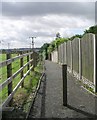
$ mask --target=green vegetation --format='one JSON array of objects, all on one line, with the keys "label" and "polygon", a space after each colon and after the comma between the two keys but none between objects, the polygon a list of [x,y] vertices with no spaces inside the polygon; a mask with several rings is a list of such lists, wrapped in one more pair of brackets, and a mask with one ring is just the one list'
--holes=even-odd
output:
[{"label": "green vegetation", "polygon": [[56,39],[50,43],[51,44],[46,43],[42,46],[40,51],[45,59],[48,59],[48,55],[53,51],[56,49],[58,49],[58,46],[63,43],[68,41],[70,39],[65,38],[61,38],[59,34],[59,32],[57,36],[56,34]]},{"label": "green vegetation", "polygon": [[91,92],[94,93],[94,92],[93,88],[92,88],[86,84],[83,85],[84,87],[85,88]]},{"label": "green vegetation", "polygon": [[19,108],[23,110],[23,112],[27,113],[28,112],[29,106],[30,105],[32,100],[30,99],[33,99],[33,90],[34,92],[36,88],[41,75],[41,73],[40,73],[42,70],[42,63],[38,63],[37,67],[35,67],[34,71],[30,72],[30,75],[27,76],[24,81],[24,88],[19,88],[14,96],[14,100],[13,105],[15,108]]},{"label": "green vegetation", "polygon": [[84,34],[89,33],[97,34],[97,25],[89,27],[89,29],[84,31]]},{"label": "green vegetation", "polygon": [[97,34],[97,25],[93,26],[92,26],[87,30],[85,30],[83,35],[81,35],[77,34],[69,38],[62,38],[59,32],[55,34],[57,35],[56,36],[55,41],[54,39],[51,43],[47,44],[49,43],[46,43],[42,46],[40,51],[45,59],[48,59],[48,54],[49,56],[51,52],[58,48],[59,45],[63,43],[68,41],[69,40],[73,40],[75,38],[82,38],[85,34],[90,33]]},{"label": "green vegetation", "polygon": [[63,43],[68,41],[68,39],[62,38],[58,38],[52,42],[51,43],[48,48],[48,53],[50,53],[56,49],[58,49],[58,46]]}]

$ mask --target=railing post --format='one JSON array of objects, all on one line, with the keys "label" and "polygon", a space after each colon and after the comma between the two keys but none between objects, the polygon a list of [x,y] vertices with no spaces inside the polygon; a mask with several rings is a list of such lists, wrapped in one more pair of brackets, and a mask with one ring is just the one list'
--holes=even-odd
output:
[{"label": "railing post", "polygon": [[[23,67],[23,58],[20,58],[20,67]],[[21,79],[23,76],[23,69],[21,72]],[[23,81],[21,87],[23,88],[24,87],[24,83]],[[21,50],[20,54],[22,55],[23,54]]]},{"label": "railing post", "polygon": [[[34,69],[34,60],[33,55],[34,57],[34,51],[30,56],[31,61],[33,58],[33,61],[31,63],[31,67],[33,64],[33,67],[32,72]],[[32,51],[31,50],[31,52],[32,52]]]},{"label": "railing post", "polygon": [[[29,55],[27,55],[27,62],[29,62]],[[28,63],[27,70],[28,71],[30,67]],[[29,53],[29,51],[26,52]],[[29,73],[30,75],[30,72]]]},{"label": "railing post", "polygon": [[62,66],[62,72],[63,84],[63,106],[67,106],[67,66],[68,65],[64,64]]},{"label": "railing post", "polygon": [[35,63],[35,68],[37,66],[38,58],[38,54],[36,53],[34,53]]},{"label": "railing post", "polygon": [[[12,64],[11,62],[8,66],[7,64],[7,78],[11,77],[12,75]],[[12,80],[8,85],[8,97],[12,92]],[[6,57],[7,61],[9,59],[11,59],[11,53],[7,53]],[[9,106],[11,106],[13,101],[13,99],[9,102]]]},{"label": "railing post", "polygon": [[33,65],[34,63],[34,67],[36,67],[36,53],[34,51],[33,57],[34,61]]}]

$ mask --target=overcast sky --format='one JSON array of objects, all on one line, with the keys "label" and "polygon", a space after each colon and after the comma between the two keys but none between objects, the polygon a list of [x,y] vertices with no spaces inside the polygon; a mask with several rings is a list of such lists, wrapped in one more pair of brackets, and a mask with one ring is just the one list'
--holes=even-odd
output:
[{"label": "overcast sky", "polygon": [[35,43],[35,47],[41,47],[44,43],[48,42],[48,43],[52,41],[55,37],[57,32],[60,32],[62,38],[63,37],[68,37],[72,36],[76,34],[83,34],[84,30],[95,24],[95,2],[14,2],[8,2],[11,0],[7,0],[2,2],[2,16],[0,20],[0,39],[2,46],[2,48],[8,48],[8,43],[10,48],[30,47],[31,47],[31,40],[29,37],[33,36],[37,37],[34,39]]}]

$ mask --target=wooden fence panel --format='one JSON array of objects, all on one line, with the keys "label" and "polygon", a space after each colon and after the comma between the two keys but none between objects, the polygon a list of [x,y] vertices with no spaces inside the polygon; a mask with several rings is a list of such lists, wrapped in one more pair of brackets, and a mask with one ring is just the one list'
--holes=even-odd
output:
[{"label": "wooden fence panel", "polygon": [[72,59],[71,46],[71,41],[68,41],[67,44],[67,64],[70,69],[71,69],[72,65]]},{"label": "wooden fence panel", "polygon": [[61,45],[59,45],[58,48],[58,62],[61,63]]},{"label": "wooden fence panel", "polygon": [[66,64],[67,62],[67,42],[64,42],[63,45],[63,63]]},{"label": "wooden fence panel", "polygon": [[81,44],[82,58],[82,76],[84,76],[84,77],[92,82],[94,82],[93,78],[94,68],[94,43],[93,45],[94,41],[94,35],[92,34],[87,34],[84,36],[83,37],[81,40]]},{"label": "wooden fence panel", "polygon": [[73,57],[73,71],[77,72],[78,74],[79,72],[79,38],[74,38],[76,39],[72,40],[72,49],[73,55],[72,53]]},{"label": "wooden fence panel", "polygon": [[64,52],[63,54],[64,50],[64,44],[62,42],[61,47],[61,52],[62,58],[61,59],[61,63],[64,63]]}]

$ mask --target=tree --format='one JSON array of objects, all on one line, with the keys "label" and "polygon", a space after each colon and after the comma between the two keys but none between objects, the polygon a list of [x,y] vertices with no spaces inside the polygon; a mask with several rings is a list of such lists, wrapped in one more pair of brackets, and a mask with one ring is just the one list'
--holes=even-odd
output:
[{"label": "tree", "polygon": [[59,32],[57,32],[56,35],[56,39],[61,38],[60,36],[61,36]]},{"label": "tree", "polygon": [[75,38],[82,38],[83,35],[81,35],[77,34],[69,38],[69,40],[73,40]]},{"label": "tree", "polygon": [[44,43],[40,50],[40,52],[42,52],[48,48],[50,44],[49,43],[45,43],[45,45]]},{"label": "tree", "polygon": [[41,47],[40,53],[41,51],[41,55],[42,53],[44,58],[45,56],[45,59],[48,59],[48,52],[47,51],[50,44],[46,43]]},{"label": "tree", "polygon": [[84,31],[84,34],[89,33],[97,34],[97,25],[89,27],[89,29]]}]

